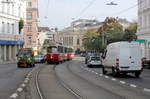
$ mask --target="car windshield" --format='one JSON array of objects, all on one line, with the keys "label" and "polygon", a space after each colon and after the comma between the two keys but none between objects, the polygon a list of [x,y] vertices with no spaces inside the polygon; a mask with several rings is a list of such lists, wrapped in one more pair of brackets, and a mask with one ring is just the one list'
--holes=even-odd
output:
[{"label": "car windshield", "polygon": [[27,51],[23,51],[18,53],[18,57],[28,57],[32,56],[32,53]]}]

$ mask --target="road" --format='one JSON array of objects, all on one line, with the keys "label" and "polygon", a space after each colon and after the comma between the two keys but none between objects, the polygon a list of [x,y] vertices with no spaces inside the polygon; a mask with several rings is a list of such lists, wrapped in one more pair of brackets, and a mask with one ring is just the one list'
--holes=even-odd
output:
[{"label": "road", "polygon": [[[102,75],[102,71],[101,68],[88,68],[84,63],[84,58],[78,57],[77,56],[74,60],[65,62],[61,64],[57,65],[49,64],[37,64],[35,68],[33,68],[30,82],[28,88],[29,89],[27,93],[28,98],[17,98],[20,99],[41,99],[39,93],[40,93],[43,98],[44,99],[149,99],[150,95],[150,85],[149,87],[150,79],[150,70],[144,70],[140,78],[136,78],[132,75],[128,75],[125,77],[119,77],[113,78],[110,74],[106,75]],[[24,80],[25,75],[30,71],[31,71],[31,68],[17,68],[15,64],[8,64],[4,65],[0,65],[0,99],[7,99],[17,88]]]},{"label": "road", "polygon": [[[104,75],[101,74],[101,68],[87,68],[83,61],[85,59],[81,58],[76,58],[74,61],[70,62],[67,63],[60,66],[57,66],[56,70],[61,80],[69,86],[77,93],[85,99],[126,99],[149,99],[150,95],[147,91],[146,88],[149,88],[149,83],[148,85],[150,78],[144,75],[148,75],[150,74],[149,71],[145,71],[141,77],[142,78],[135,78],[131,76],[128,76],[124,78],[114,78],[109,75],[104,76]],[[146,91],[144,91],[144,87],[145,89]]]},{"label": "road", "polygon": [[[119,77],[115,78],[110,75],[102,75],[101,68],[88,68],[84,63],[84,58],[78,57],[77,56],[74,60],[70,61],[57,65],[48,65],[44,64],[42,69],[40,69],[40,72],[38,76],[39,85],[41,93],[44,98],[45,99],[149,99],[150,95],[149,84],[149,80],[150,78],[146,77],[150,74],[149,70],[144,70],[143,75],[142,73],[141,78],[135,78],[134,76],[130,75],[129,75],[125,77]],[[31,77],[34,78],[36,77]]]},{"label": "road", "polygon": [[20,68],[18,69],[16,65],[17,64],[0,64],[0,99],[7,99],[18,87],[23,81],[25,77],[25,75],[32,69],[30,68]]}]

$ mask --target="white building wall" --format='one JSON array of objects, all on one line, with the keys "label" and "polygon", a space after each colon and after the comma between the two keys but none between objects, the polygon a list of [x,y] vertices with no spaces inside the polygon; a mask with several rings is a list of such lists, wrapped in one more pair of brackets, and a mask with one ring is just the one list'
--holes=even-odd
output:
[{"label": "white building wall", "polygon": [[137,33],[138,39],[143,39],[147,41],[148,42],[146,42],[142,44],[141,45],[142,49],[143,57],[145,57],[149,59],[150,59],[150,0],[138,0],[138,29]]},{"label": "white building wall", "polygon": [[[7,41],[5,40],[9,41],[13,41],[11,42],[18,41],[23,41],[23,33],[19,34],[19,20],[22,18],[25,22],[26,20],[26,0],[0,0],[0,40]],[[20,48],[18,47],[23,45],[16,45],[9,44],[11,45],[5,44],[1,44],[0,42],[0,53],[2,53],[4,54],[0,54],[1,58],[0,56],[0,61],[11,61],[15,59],[16,59],[16,55],[11,54],[13,53],[18,53],[13,49],[17,49]],[[20,11],[19,9],[20,7]]]}]

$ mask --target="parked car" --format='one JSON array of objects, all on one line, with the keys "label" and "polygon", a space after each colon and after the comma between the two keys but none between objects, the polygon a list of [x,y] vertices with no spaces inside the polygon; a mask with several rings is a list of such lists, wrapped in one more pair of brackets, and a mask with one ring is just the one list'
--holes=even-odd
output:
[{"label": "parked car", "polygon": [[29,48],[21,48],[18,52],[17,56],[16,54],[17,58],[17,65],[18,69],[20,67],[34,67],[35,65],[34,57],[33,52],[33,50]]},{"label": "parked car", "polygon": [[102,61],[100,56],[90,56],[89,60],[87,62],[87,66],[89,67],[98,66],[102,66]]},{"label": "parked car", "polygon": [[85,57],[85,64],[87,64],[87,62],[89,59],[91,55],[91,53],[87,53]]},{"label": "parked car", "polygon": [[36,63],[44,63],[45,62],[45,58],[44,55],[38,55],[34,56],[34,59]]},{"label": "parked car", "polygon": [[103,68],[102,70],[103,74],[106,74],[109,69],[111,71],[113,75],[120,74],[134,73],[136,77],[139,77],[141,73],[143,68],[142,67],[142,60],[141,62],[142,57],[141,48],[138,42],[118,42],[110,44],[107,46],[107,50],[104,53],[102,57],[104,58],[103,61]]},{"label": "parked car", "polygon": [[142,64],[143,68],[149,68],[150,70],[150,60],[149,60],[145,57],[143,57],[142,60]]}]

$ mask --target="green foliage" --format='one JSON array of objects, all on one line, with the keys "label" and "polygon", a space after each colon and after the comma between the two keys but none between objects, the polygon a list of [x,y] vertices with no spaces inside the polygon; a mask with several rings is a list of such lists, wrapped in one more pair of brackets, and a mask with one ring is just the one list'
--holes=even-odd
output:
[{"label": "green foliage", "polygon": [[19,35],[24,26],[24,20],[22,19],[20,19],[19,24]]},{"label": "green foliage", "polygon": [[94,50],[96,51],[103,52],[106,47],[109,43],[111,43],[119,41],[129,41],[136,40],[137,36],[136,38],[137,23],[135,22],[132,23],[127,29],[123,30],[123,26],[120,24],[116,18],[108,17],[104,20],[104,21],[102,26],[99,28],[97,32],[90,31],[86,34],[84,36],[83,40],[83,44],[84,48],[88,51]]},{"label": "green foliage", "polygon": [[126,30],[125,28],[125,33],[123,37],[123,40],[128,41],[132,41],[137,39],[136,33],[137,29],[137,22],[133,22]]}]

